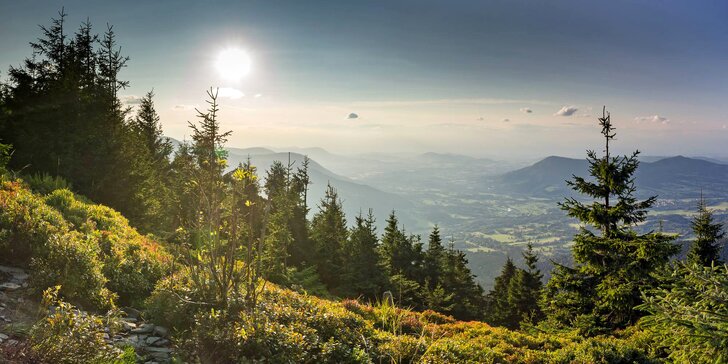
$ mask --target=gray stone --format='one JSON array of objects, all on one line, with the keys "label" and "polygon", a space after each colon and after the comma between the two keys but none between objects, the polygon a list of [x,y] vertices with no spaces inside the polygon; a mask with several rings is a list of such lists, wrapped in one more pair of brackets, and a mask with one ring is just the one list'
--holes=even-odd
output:
[{"label": "gray stone", "polygon": [[154,345],[157,341],[161,340],[161,337],[153,336],[149,336],[151,337],[147,337],[145,341],[147,345]]},{"label": "gray stone", "polygon": [[154,325],[152,324],[142,324],[142,325],[136,328],[131,330],[132,333],[141,334],[147,334],[152,333],[154,329]]},{"label": "gray stone", "polygon": [[162,362],[168,362],[170,358],[170,355],[166,353],[152,353],[148,355],[155,360]]},{"label": "gray stone", "polygon": [[172,353],[172,349],[164,347],[149,347],[145,349],[147,350],[146,351],[150,353],[165,353],[169,354]]},{"label": "gray stone", "polygon": [[166,337],[168,333],[168,329],[164,328],[166,327],[159,326],[155,326],[153,333],[157,336]]},{"label": "gray stone", "polygon": [[22,287],[18,284],[17,283],[7,282],[5,283],[0,284],[0,290],[10,291],[14,291]]},{"label": "gray stone", "polygon": [[123,331],[129,331],[134,329],[137,327],[136,324],[124,321],[121,321],[121,327]]},{"label": "gray stone", "polygon": [[9,339],[9,336],[6,335],[2,333],[0,333],[0,339],[3,340]]},{"label": "gray stone", "polygon": [[162,339],[157,341],[152,345],[159,347],[161,347],[169,345],[170,341],[166,339]]}]

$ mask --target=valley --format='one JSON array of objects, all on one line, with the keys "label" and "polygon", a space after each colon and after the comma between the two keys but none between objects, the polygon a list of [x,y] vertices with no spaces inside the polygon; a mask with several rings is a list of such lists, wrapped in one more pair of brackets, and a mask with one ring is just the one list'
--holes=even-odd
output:
[{"label": "valley", "polygon": [[[490,289],[506,258],[510,256],[518,263],[526,243],[531,242],[542,257],[541,268],[548,274],[553,266],[552,261],[569,264],[571,237],[580,229],[575,219],[569,218],[558,206],[565,196],[574,196],[564,181],[569,175],[587,176],[586,160],[550,156],[539,161],[503,161],[452,154],[427,153],[416,155],[366,155],[346,156],[330,153],[320,148],[285,148],[276,152],[269,148],[230,148],[230,167],[250,157],[261,173],[277,159],[286,164],[289,154],[295,170],[305,154],[311,158],[312,183],[309,204],[314,212],[328,182],[337,188],[344,201],[344,209],[350,222],[361,211],[374,210],[380,232],[388,214],[394,209],[407,231],[425,237],[431,227],[437,224],[448,241],[452,241],[455,247],[466,252],[470,265],[479,282],[486,290]],[[637,173],[637,196],[643,198],[657,194],[658,199],[646,222],[637,227],[637,231],[661,230],[679,235],[678,240],[683,244],[691,238],[690,219],[694,214],[701,190],[708,206],[714,210],[717,221],[728,222],[728,185],[722,182],[728,180],[728,166],[722,160],[697,157],[646,157],[641,158],[641,167]]]}]

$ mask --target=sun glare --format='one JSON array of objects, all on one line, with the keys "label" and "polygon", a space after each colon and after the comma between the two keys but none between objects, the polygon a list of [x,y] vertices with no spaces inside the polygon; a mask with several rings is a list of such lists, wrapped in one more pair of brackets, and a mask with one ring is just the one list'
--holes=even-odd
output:
[{"label": "sun glare", "polygon": [[251,69],[251,59],[246,51],[236,48],[230,48],[222,51],[218,56],[215,65],[216,68],[221,77],[227,80],[233,81],[237,81],[248,74]]}]

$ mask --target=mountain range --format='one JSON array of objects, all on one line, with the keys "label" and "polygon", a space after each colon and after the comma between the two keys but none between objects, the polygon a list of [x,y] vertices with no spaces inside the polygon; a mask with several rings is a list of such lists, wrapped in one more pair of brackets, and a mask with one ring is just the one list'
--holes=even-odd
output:
[{"label": "mountain range", "polygon": [[[651,162],[641,162],[635,176],[637,195],[641,197],[657,194],[665,198],[677,199],[682,198],[694,198],[700,195],[701,191],[705,196],[720,197],[728,196],[728,165],[698,158],[690,158],[682,156],[676,156],[659,159]],[[583,159],[576,159],[554,156],[550,156],[530,166],[500,175],[489,180],[495,190],[531,196],[544,197],[556,197],[568,195],[572,193],[565,181],[573,175],[588,177],[588,162]]]}]

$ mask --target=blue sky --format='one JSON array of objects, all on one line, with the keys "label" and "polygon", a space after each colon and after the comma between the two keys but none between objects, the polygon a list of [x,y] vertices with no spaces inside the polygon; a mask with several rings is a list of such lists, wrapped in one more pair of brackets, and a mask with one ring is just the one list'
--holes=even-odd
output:
[{"label": "blue sky", "polygon": [[[39,35],[38,24],[45,24],[64,5],[72,30],[87,16],[100,33],[107,22],[113,24],[124,52],[132,58],[122,75],[132,83],[122,94],[131,102],[154,87],[166,134],[183,139],[188,133],[186,122],[194,118],[194,106],[204,105],[205,89],[221,86],[231,96],[222,99],[222,123],[234,131],[230,146],[320,146],[340,153],[437,151],[500,157],[557,154],[577,156],[600,143],[594,118],[606,103],[618,128],[619,146],[626,151],[638,148],[649,154],[726,155],[728,109],[723,108],[728,91],[728,2],[716,1],[389,1],[227,1],[81,2],[1,1],[0,11],[0,71],[30,55],[28,43]],[[251,72],[239,81],[230,81],[214,69],[215,58],[228,47],[245,50],[251,57]],[[359,118],[346,118],[351,112]]]}]

